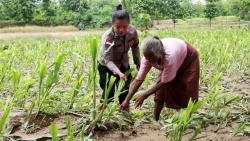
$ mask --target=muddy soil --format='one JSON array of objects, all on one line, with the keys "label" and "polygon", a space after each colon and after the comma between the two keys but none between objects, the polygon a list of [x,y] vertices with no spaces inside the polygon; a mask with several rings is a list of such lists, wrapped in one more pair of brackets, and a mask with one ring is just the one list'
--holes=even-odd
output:
[{"label": "muddy soil", "polygon": [[[26,114],[22,112],[12,112],[8,122],[15,127],[10,136],[16,136],[23,139],[30,139],[45,140],[45,137],[50,136],[50,121],[56,124],[58,128],[58,135],[66,134],[64,115],[54,115],[42,114],[34,118],[35,114],[32,115],[29,123],[30,129],[25,133],[22,131],[21,126],[25,120]],[[133,141],[151,141],[168,140],[164,134],[166,130],[160,130],[162,126],[155,126],[154,124],[150,124],[146,123],[148,124],[143,124],[136,127],[131,128],[121,131],[116,127],[118,129],[111,128],[107,129],[103,129],[99,131],[95,131],[92,138],[100,141],[128,141],[126,140]],[[214,125],[210,125],[207,127],[202,129],[202,130],[198,137],[208,136],[199,140],[204,141],[225,141],[228,136],[229,136],[231,131],[233,130],[232,127],[226,127],[225,129],[221,130],[217,133],[214,132]],[[238,134],[238,137],[233,138],[232,141],[250,141],[250,136],[245,135],[241,133],[242,134]],[[71,122],[74,123],[80,122],[81,118],[75,115],[70,114]],[[183,137],[183,141],[190,139],[191,135],[187,135]],[[134,114],[138,109],[132,109]],[[188,129],[188,131],[195,131],[192,129]]]}]

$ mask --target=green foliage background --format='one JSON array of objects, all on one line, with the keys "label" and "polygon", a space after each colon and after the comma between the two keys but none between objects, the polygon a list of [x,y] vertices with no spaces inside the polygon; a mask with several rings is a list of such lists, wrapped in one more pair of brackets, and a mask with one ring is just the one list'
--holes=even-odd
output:
[{"label": "green foliage background", "polygon": [[65,25],[72,25],[77,27],[81,30],[88,28],[100,28],[111,25],[111,18],[116,6],[121,3],[123,5],[123,9],[129,12],[131,16],[131,24],[137,26],[137,18],[140,13],[145,13],[151,15],[151,21],[166,19],[171,19],[174,23],[178,22],[177,19],[204,18],[212,19],[216,16],[236,16],[242,19],[249,19],[250,12],[250,0],[206,0],[205,3],[200,0],[196,1],[192,0],[120,0],[122,1],[116,0],[0,0],[0,26],[2,22],[11,21],[11,23],[16,22],[24,22],[30,25],[50,26]]}]

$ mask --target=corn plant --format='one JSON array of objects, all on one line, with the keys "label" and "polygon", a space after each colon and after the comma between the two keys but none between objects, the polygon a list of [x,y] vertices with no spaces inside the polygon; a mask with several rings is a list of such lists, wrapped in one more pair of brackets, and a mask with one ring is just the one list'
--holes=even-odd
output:
[{"label": "corn plant", "polygon": [[[84,137],[84,131],[86,131],[88,127],[86,128],[85,129],[84,124],[82,125],[82,129],[80,130],[75,131],[75,127],[78,125],[79,125],[78,123],[74,124],[71,123],[71,121],[70,116],[66,116],[65,118],[65,122],[67,131],[67,139],[65,140],[70,141],[79,140],[77,137],[79,135],[80,135],[80,139],[82,141],[93,141],[95,140],[89,138],[94,134],[90,133],[87,137]],[[81,122],[80,125],[81,124],[82,124]]]},{"label": "corn plant", "polygon": [[215,131],[216,132],[218,132],[225,121],[228,116],[229,116],[231,109],[228,109],[220,122],[220,124]]},{"label": "corn plant", "polygon": [[79,92],[80,87],[81,89],[82,82],[84,78],[84,74],[83,76],[80,76],[78,73],[73,89],[71,90],[70,97],[70,101],[69,108],[67,109],[69,109],[73,108],[73,104],[76,97]]},{"label": "corn plant", "polygon": [[58,130],[57,125],[51,122],[50,129],[50,130],[52,137],[52,141],[59,141],[58,134],[57,135]]},{"label": "corn plant", "polygon": [[[124,84],[125,86],[125,82],[122,78],[118,83],[118,87],[116,92],[114,98],[108,99],[109,94],[111,89],[115,82],[116,77],[111,76],[109,81],[108,79],[109,77],[107,73],[107,75],[105,89],[105,95],[103,101],[103,107],[96,121],[96,123],[101,123],[101,125],[105,127],[104,123],[105,124],[107,122],[112,121],[118,124],[120,128],[121,129],[123,125],[128,125],[125,121],[116,116],[117,114],[121,116],[125,116],[125,118],[130,119],[131,119],[132,115],[131,117],[128,113],[124,114],[122,113],[121,115],[116,112],[119,111],[119,105],[118,103],[120,94],[128,90],[123,90]],[[135,69],[132,68],[132,69],[127,70],[125,73],[126,76],[130,75]],[[113,100],[113,101],[108,107],[108,101],[110,101]],[[139,114],[140,113],[137,113],[137,117]],[[106,84],[110,83],[109,84],[109,85]],[[106,109],[108,110],[105,110]]]},{"label": "corn plant", "polygon": [[90,41],[90,50],[92,58],[92,73],[93,71],[91,78],[93,81],[93,119],[95,119],[96,115],[96,78],[97,66],[96,62],[97,62],[98,46],[98,40],[96,39],[94,39]]},{"label": "corn plant", "polygon": [[[196,104],[190,99],[189,103],[187,108],[183,109],[180,110],[178,116],[171,119],[167,119],[166,122],[169,123],[162,128],[163,129],[167,127],[170,127],[170,129],[166,131],[167,136],[166,137],[170,136],[170,140],[181,141],[182,138],[185,134],[186,129],[191,126],[192,126],[191,122],[195,120],[195,118],[196,117],[192,116],[192,112],[193,113],[200,109],[202,106],[206,101],[207,100],[199,101]],[[201,127],[198,127],[196,130],[194,135],[198,135],[199,132]],[[195,138],[194,136],[191,138]],[[197,124],[196,122],[194,125]],[[189,133],[186,134],[190,134],[190,131]]]},{"label": "corn plant", "polygon": [[10,78],[12,78],[13,86],[13,92],[14,94],[17,90],[19,86],[20,80],[22,75],[22,71],[21,70],[17,70],[13,69],[11,71]]},{"label": "corn plant", "polygon": [[71,121],[69,116],[65,117],[65,122],[67,130],[67,141],[73,141],[74,139],[74,130],[76,125],[75,123],[72,127],[71,122]]},{"label": "corn plant", "polygon": [[237,135],[235,134],[237,134],[244,129],[246,125],[248,122],[249,121],[245,121],[244,123],[237,128],[234,132],[230,134],[231,135],[226,138],[227,141],[231,139],[235,136]]},{"label": "corn plant", "polygon": [[35,106],[35,102],[31,102],[31,105],[30,105],[28,110],[27,113],[26,117],[24,121],[24,122],[21,127],[23,132],[24,132],[28,133],[29,131],[29,127],[28,126],[32,113]]},{"label": "corn plant", "polygon": [[37,101],[36,105],[37,109],[37,114],[39,113],[43,103],[51,91],[52,89],[53,84],[57,83],[58,81],[58,74],[63,58],[69,54],[68,52],[67,54],[63,54],[58,57],[55,63],[55,67],[54,71],[50,71],[50,72],[48,76],[46,81],[46,85],[44,84],[44,80],[46,72],[48,71],[46,67],[46,58],[45,56],[40,65],[39,80],[39,92],[37,96],[36,97]]},{"label": "corn plant", "polygon": [[13,103],[8,100],[6,101],[0,105],[0,108],[1,110],[5,103],[5,106],[3,114],[0,120],[0,140],[4,140],[4,136],[8,134],[12,131],[13,127],[12,126],[8,126],[7,121],[9,117],[9,113],[10,114]]},{"label": "corn plant", "polygon": [[0,69],[1,73],[0,74],[0,84],[4,82],[3,81],[5,78],[7,74],[7,68],[3,66],[1,66]]},{"label": "corn plant", "polygon": [[[109,93],[111,89],[115,82],[116,78],[113,76],[110,77],[110,81],[108,78],[109,78],[107,73],[106,77],[105,94],[103,101],[103,107],[96,121],[95,120],[96,123],[100,122],[103,115],[104,111],[107,106],[109,99],[108,100]],[[107,85],[109,81],[109,85],[107,87]]]}]

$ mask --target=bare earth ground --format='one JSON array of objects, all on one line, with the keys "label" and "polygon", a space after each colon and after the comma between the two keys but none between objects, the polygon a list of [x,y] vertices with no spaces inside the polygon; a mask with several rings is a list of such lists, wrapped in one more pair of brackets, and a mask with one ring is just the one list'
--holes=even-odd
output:
[{"label": "bare earth ground", "polygon": [[72,37],[77,35],[86,34],[101,34],[105,32],[106,31],[76,31],[78,32],[72,31],[74,32],[39,32],[23,33],[0,33],[0,39],[6,39],[19,37],[23,37],[38,36],[47,36],[47,35],[57,38],[67,38]]},{"label": "bare earth ground", "polygon": [[[27,113],[18,111],[12,111],[9,118],[8,123],[15,126],[14,131],[10,134],[13,136],[19,136],[25,139],[37,138],[39,137],[50,136],[50,130],[49,126],[51,122],[55,123],[58,127],[58,134],[65,134],[66,132],[65,128],[63,129],[59,129],[65,127],[64,115],[42,115],[38,117],[34,121],[34,115],[31,119],[29,125],[38,125],[38,128],[31,128],[30,133],[28,134],[22,132],[20,127],[24,121]],[[159,131],[160,127],[156,127],[152,124],[146,123],[148,124],[143,124],[136,128],[125,131],[121,131],[117,129],[113,129],[104,131],[96,131],[93,137],[94,139],[102,141],[123,141],[127,140],[136,141],[152,141],[167,140],[164,134],[165,130],[160,130]],[[101,34],[106,31],[80,31],[78,32],[51,32],[29,33],[0,33],[0,39],[8,39],[18,37],[41,36],[45,36],[47,35],[55,37],[68,38],[76,35],[87,34],[96,34],[94,33]],[[205,138],[199,140],[210,141],[225,141],[226,137],[230,136],[230,132],[236,128],[233,122],[224,129],[218,132],[214,134],[213,125],[207,126],[209,127],[204,128],[199,136],[210,135]],[[234,90],[230,96],[240,93],[242,97],[247,91],[248,93],[250,89],[249,82],[242,81],[237,84]],[[233,87],[233,80],[237,79],[237,76],[231,76],[229,77],[224,77],[221,82],[224,85],[231,88]],[[239,137],[232,138],[232,141],[250,141],[250,135],[239,134]],[[76,123],[81,118],[75,115],[70,114],[71,120],[72,123]],[[165,27],[169,25],[169,21],[163,21],[156,27],[159,28]],[[202,89],[200,92],[200,97],[205,97],[205,93]],[[188,140],[190,137],[190,135],[183,137],[183,140]],[[137,109],[131,108],[132,113],[136,113]],[[243,111],[235,111],[230,112],[236,114]],[[0,111],[0,118],[2,115],[2,111]],[[200,110],[205,110],[206,107],[202,107],[204,108]],[[44,140],[43,138],[39,140]],[[189,129],[190,132],[192,129]],[[250,105],[247,106],[250,107]]]},{"label": "bare earth ground", "polygon": [[[0,39],[7,39],[19,37],[23,37],[46,36],[52,36],[52,37],[61,39],[62,38],[67,38],[72,37],[77,35],[88,34],[102,34],[106,31],[90,30],[86,30],[88,31],[81,31],[63,32],[39,32],[21,33],[0,33]],[[157,29],[160,29],[172,25],[171,21],[167,20],[161,20],[157,26],[156,21],[154,21],[155,23],[155,27],[149,32],[154,32],[156,28]],[[139,29],[138,32],[140,33]]]}]

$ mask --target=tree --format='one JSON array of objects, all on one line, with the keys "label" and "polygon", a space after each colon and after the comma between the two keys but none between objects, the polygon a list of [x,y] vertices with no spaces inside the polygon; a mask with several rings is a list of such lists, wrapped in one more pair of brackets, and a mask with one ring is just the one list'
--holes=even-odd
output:
[{"label": "tree", "polygon": [[206,0],[206,7],[204,11],[205,15],[206,18],[210,19],[210,28],[211,26],[211,20],[215,17],[217,16],[218,10],[217,6],[215,2],[219,1],[217,0]]},{"label": "tree", "polygon": [[19,10],[21,15],[21,19],[27,23],[32,20],[33,16],[34,9],[33,8],[35,5],[36,0],[19,0],[19,5],[20,3]]},{"label": "tree", "polygon": [[242,11],[241,9],[240,14],[240,15],[242,19],[246,19],[249,20],[250,10],[250,0],[243,0],[241,6]]},{"label": "tree", "polygon": [[[0,21],[7,19],[8,17],[5,16],[3,4],[0,3]],[[1,23],[0,22],[0,24],[1,24]]]},{"label": "tree", "polygon": [[168,13],[170,17],[171,18],[173,23],[174,23],[174,26],[175,28],[175,24],[179,21],[176,19],[183,19],[186,13],[185,13],[184,9],[181,5],[181,1],[179,0],[167,0],[167,8],[165,9],[168,9]]},{"label": "tree", "polygon": [[166,0],[133,0],[122,0],[121,2],[125,10],[129,12],[132,18],[136,18],[140,13],[146,13],[150,15],[151,17],[152,23],[154,19],[158,19],[159,17],[159,13],[164,14],[166,15],[167,13]]},{"label": "tree", "polygon": [[80,12],[82,8],[83,9],[89,9],[89,7],[87,3],[87,0],[59,0],[60,6],[63,7],[64,10],[68,11],[72,10],[70,11],[76,12]]},{"label": "tree", "polygon": [[228,12],[225,6],[225,5],[222,4],[226,1],[219,0],[217,6],[218,11],[218,15],[225,16],[229,15],[228,14]]},{"label": "tree", "polygon": [[186,15],[185,16],[193,17],[194,15],[193,9],[193,5],[194,5],[192,0],[183,0],[181,4],[181,5],[185,10]]},{"label": "tree", "polygon": [[203,14],[205,7],[200,0],[198,1],[194,4],[193,5],[192,10],[193,8],[193,15],[196,17],[203,17],[204,14]]},{"label": "tree", "polygon": [[12,19],[14,19],[18,21],[22,20],[26,22],[27,23],[32,20],[33,16],[33,9],[35,5],[36,0],[2,0],[3,8],[4,13]]}]

